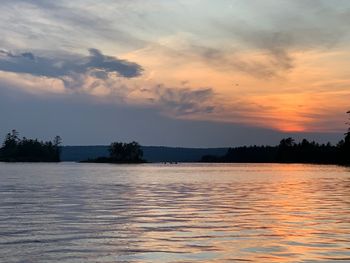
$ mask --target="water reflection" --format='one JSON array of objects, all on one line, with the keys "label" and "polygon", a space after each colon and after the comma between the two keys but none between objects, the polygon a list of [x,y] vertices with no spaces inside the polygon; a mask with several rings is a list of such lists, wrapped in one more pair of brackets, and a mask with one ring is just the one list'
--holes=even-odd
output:
[{"label": "water reflection", "polygon": [[55,166],[45,165],[1,165],[0,200],[0,259],[10,262],[198,262],[342,262],[350,261],[350,172],[344,168],[332,166],[284,165],[185,165],[170,167],[153,165],[137,166],[112,166],[63,164]]}]

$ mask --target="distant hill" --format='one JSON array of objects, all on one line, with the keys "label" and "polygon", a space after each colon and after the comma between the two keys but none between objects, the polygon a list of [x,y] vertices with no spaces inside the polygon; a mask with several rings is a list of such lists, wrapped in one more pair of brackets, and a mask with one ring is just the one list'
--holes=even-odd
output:
[{"label": "distant hill", "polygon": [[[150,162],[195,162],[201,160],[202,156],[207,155],[221,156],[227,153],[228,148],[181,148],[173,147],[151,146],[141,146],[144,153],[144,159]],[[108,146],[62,146],[61,161],[81,161],[89,159],[93,159],[99,157],[106,157],[109,155],[108,150]]]},{"label": "distant hill", "polygon": [[108,150],[108,146],[63,146],[61,152],[61,161],[81,161],[89,159],[92,159],[100,157],[106,157],[109,155]]},{"label": "distant hill", "polygon": [[200,160],[202,156],[207,155],[214,155],[221,156],[227,153],[228,148],[181,148],[149,146],[143,146],[142,149],[144,153],[144,157],[147,161],[152,162],[196,162]]}]

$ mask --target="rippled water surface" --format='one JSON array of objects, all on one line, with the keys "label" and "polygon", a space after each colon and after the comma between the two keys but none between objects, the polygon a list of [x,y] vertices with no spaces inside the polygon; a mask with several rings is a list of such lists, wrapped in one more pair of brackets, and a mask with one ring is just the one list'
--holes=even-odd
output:
[{"label": "rippled water surface", "polygon": [[282,262],[350,262],[350,168],[332,166],[260,164],[209,165],[205,164],[151,165],[153,164],[130,166],[62,163],[58,164],[0,164],[0,262]]}]

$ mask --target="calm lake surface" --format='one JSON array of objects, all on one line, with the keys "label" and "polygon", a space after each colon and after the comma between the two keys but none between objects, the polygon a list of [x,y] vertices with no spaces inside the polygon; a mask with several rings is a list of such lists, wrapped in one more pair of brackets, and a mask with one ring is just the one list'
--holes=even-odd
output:
[{"label": "calm lake surface", "polygon": [[280,262],[350,262],[350,169],[336,166],[261,164],[232,164],[120,165],[62,163],[58,164],[0,164],[0,262]]}]

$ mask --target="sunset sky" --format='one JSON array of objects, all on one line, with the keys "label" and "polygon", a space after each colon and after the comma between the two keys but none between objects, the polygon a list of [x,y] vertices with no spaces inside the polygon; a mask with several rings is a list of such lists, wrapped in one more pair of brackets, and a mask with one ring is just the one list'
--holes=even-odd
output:
[{"label": "sunset sky", "polygon": [[105,144],[115,140],[136,140],[145,145],[161,145],[207,147],[249,144],[275,144],[284,136],[306,137],[318,141],[338,141],[346,129],[346,111],[350,109],[350,1],[346,0],[171,0],[73,0],[1,0],[0,16],[0,137],[15,127],[23,135],[49,139],[58,134],[62,136],[65,144],[82,145]]}]

